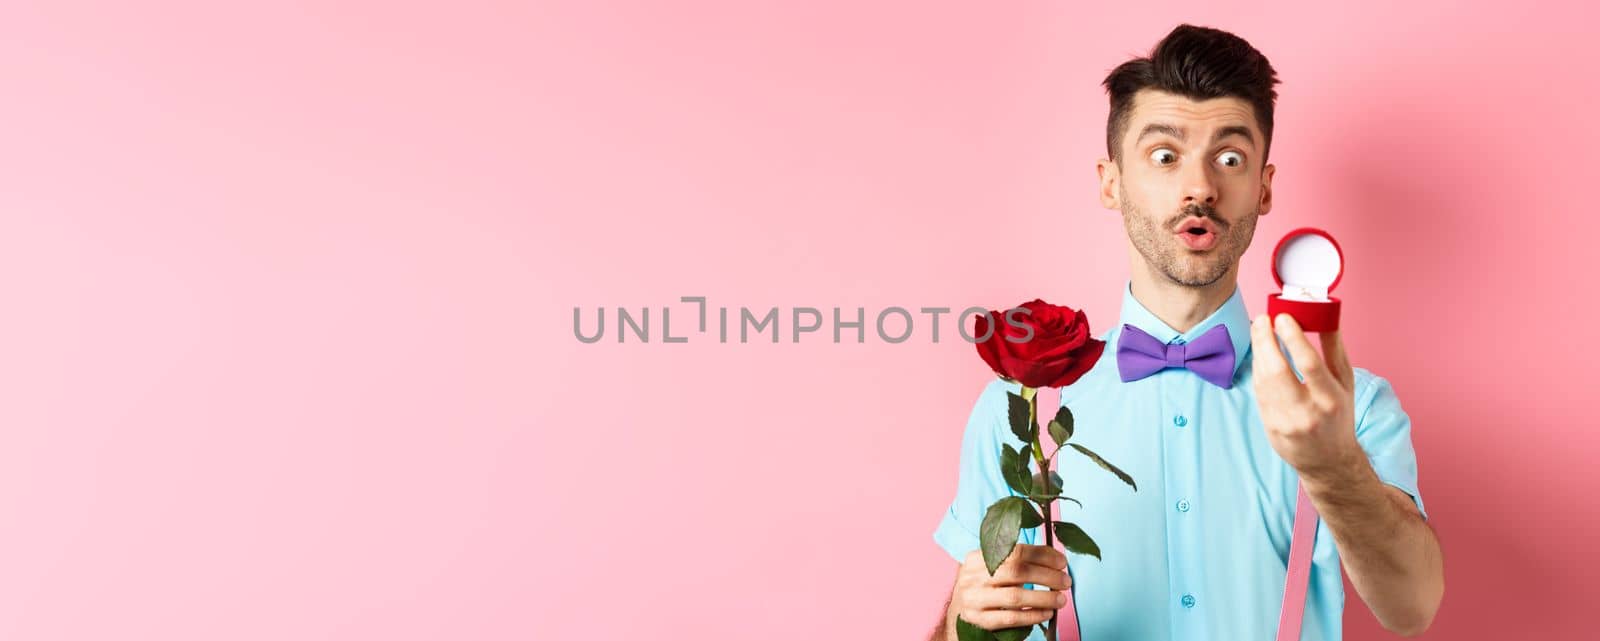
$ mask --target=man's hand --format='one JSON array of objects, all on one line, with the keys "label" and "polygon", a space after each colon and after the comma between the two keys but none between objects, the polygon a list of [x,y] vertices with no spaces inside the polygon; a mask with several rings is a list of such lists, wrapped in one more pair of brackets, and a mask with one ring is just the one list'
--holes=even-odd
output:
[{"label": "man's hand", "polygon": [[[1063,553],[1048,546],[1018,544],[991,577],[988,572],[980,549],[967,554],[959,569],[946,619],[946,640],[957,640],[955,617],[989,630],[994,630],[1035,624],[1048,621],[1056,609],[1065,604],[1070,577],[1066,571],[1066,558]],[[1023,588],[1024,584],[1042,585],[1052,589],[1042,590]]]},{"label": "man's hand", "polygon": [[1274,340],[1274,331],[1266,316],[1258,316],[1252,325],[1252,345],[1257,394],[1262,420],[1273,448],[1300,473],[1307,494],[1332,533],[1343,566],[1359,594],[1385,628],[1409,637],[1427,630],[1438,610],[1444,590],[1441,549],[1432,528],[1424,521],[1410,496],[1380,481],[1354,436],[1354,375],[1338,332],[1321,333],[1324,359],[1317,354],[1296,321],[1284,314],[1275,319],[1276,329],[1306,382],[1297,381]]},{"label": "man's hand", "polygon": [[[1318,354],[1296,321],[1287,314],[1279,314],[1275,320],[1261,314],[1251,323],[1254,383],[1260,415],[1273,449],[1303,477],[1316,478],[1341,473],[1366,458],[1355,437],[1354,396],[1354,374],[1338,331],[1320,333],[1323,355]],[[1274,336],[1274,327],[1286,346],[1304,380],[1298,380],[1280,350]]]}]

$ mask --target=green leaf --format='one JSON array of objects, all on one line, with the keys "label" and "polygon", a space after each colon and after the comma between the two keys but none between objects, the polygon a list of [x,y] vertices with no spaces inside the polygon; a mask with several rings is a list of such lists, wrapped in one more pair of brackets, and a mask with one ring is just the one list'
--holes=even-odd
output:
[{"label": "green leaf", "polygon": [[1097,559],[1101,559],[1101,552],[1098,546],[1087,533],[1075,524],[1069,522],[1055,521],[1053,527],[1056,536],[1065,548],[1076,553],[1093,556]]},{"label": "green leaf", "polygon": [[1032,630],[1032,626],[1022,626],[1020,627],[1007,628],[993,631],[994,637],[999,641],[1021,641],[1027,637]]},{"label": "green leaf", "polygon": [[1055,417],[1051,420],[1048,426],[1049,432],[1055,443],[1059,446],[1067,442],[1073,434],[1074,428],[1074,418],[1068,407],[1062,405],[1058,410]]},{"label": "green leaf", "polygon": [[1005,444],[1000,463],[1002,475],[1007,484],[1019,494],[1028,495],[1034,491],[1028,471],[1026,454],[1019,452],[1009,444]]},{"label": "green leaf", "polygon": [[1025,501],[1018,497],[1007,497],[996,502],[988,508],[980,526],[980,538],[982,554],[989,574],[993,576],[997,569],[1015,548],[1018,539],[1022,515],[1021,508],[1027,505]]},{"label": "green leaf", "polygon": [[1061,500],[1070,501],[1077,504],[1081,509],[1084,505],[1078,500],[1072,497],[1058,494],[1052,495],[1030,495],[1028,499],[1035,501],[1044,501]]},{"label": "green leaf", "polygon": [[1031,475],[1031,487],[1034,494],[1050,496],[1059,495],[1063,488],[1063,481],[1061,476],[1056,471],[1052,470],[1049,475],[1049,479],[1048,484],[1045,480],[1038,472]]},{"label": "green leaf", "polygon": [[1034,501],[1047,501],[1063,499],[1076,503],[1082,508],[1082,503],[1075,499],[1062,494],[1064,482],[1061,476],[1054,469],[1050,473],[1050,480],[1048,486],[1038,473],[1031,476],[1033,491],[1027,497]]},{"label": "green leaf", "polygon": [[963,619],[958,615],[956,621],[957,634],[959,641],[995,641],[995,634]]},{"label": "green leaf", "polygon": [[1008,418],[1013,433],[1024,443],[1030,443],[1037,438],[1034,435],[1035,429],[1030,426],[1030,402],[1018,394],[1008,391]]},{"label": "green leaf", "polygon": [[1018,526],[1023,529],[1030,529],[1038,527],[1044,523],[1043,517],[1041,517],[1034,504],[1026,500],[1019,497],[1009,497],[1023,503],[1021,510],[1021,520]]},{"label": "green leaf", "polygon": [[1087,448],[1075,443],[1068,444],[1092,460],[1103,468],[1109,471],[1137,491],[1137,487],[1133,478],[1129,475],[1110,463],[1100,456]]}]

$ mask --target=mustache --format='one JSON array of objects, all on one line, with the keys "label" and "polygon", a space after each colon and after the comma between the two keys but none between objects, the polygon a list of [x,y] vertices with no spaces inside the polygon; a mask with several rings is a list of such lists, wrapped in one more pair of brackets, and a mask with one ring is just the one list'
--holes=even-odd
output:
[{"label": "mustache", "polygon": [[1229,223],[1222,218],[1212,206],[1192,203],[1180,210],[1179,215],[1172,219],[1167,226],[1168,230],[1173,228],[1183,221],[1191,217],[1196,217],[1208,220],[1216,225],[1219,231],[1226,231],[1229,227]]}]

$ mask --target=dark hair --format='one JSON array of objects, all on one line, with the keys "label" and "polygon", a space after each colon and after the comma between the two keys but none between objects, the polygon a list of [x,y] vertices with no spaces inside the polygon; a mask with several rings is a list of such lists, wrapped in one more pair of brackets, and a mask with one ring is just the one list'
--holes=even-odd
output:
[{"label": "dark hair", "polygon": [[1279,81],[1267,58],[1242,38],[1218,29],[1181,24],[1154,46],[1148,57],[1130,60],[1115,68],[1102,82],[1110,97],[1110,111],[1107,123],[1107,145],[1110,158],[1117,161],[1120,140],[1126,132],[1135,94],[1142,89],[1153,89],[1198,100],[1235,96],[1251,105],[1263,137],[1263,160],[1267,154],[1272,136],[1274,103],[1277,95],[1274,87]]}]

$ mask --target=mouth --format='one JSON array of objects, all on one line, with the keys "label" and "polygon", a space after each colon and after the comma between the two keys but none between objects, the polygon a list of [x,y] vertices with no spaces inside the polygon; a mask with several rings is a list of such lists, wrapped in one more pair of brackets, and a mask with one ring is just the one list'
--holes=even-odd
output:
[{"label": "mouth", "polygon": [[1191,217],[1186,219],[1178,226],[1176,234],[1180,240],[1187,248],[1197,251],[1204,251],[1213,248],[1217,243],[1219,236],[1216,226],[1212,221],[1197,217]]}]

